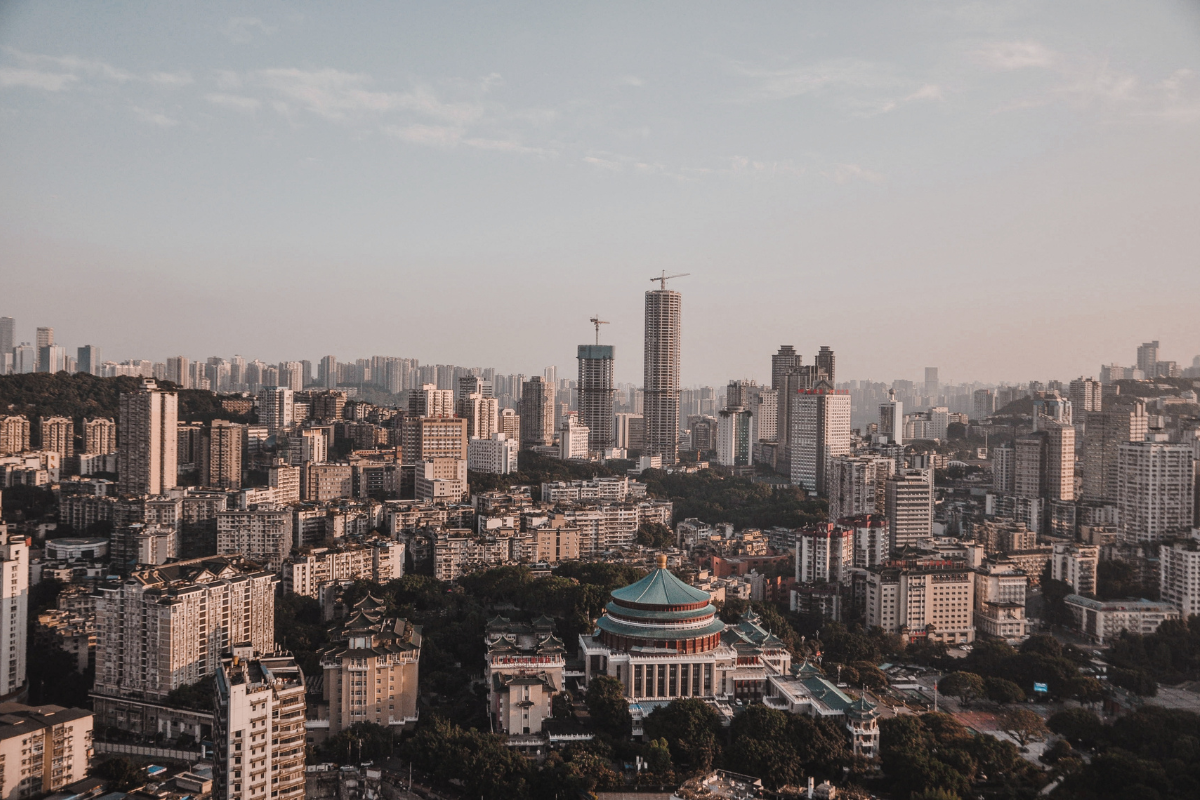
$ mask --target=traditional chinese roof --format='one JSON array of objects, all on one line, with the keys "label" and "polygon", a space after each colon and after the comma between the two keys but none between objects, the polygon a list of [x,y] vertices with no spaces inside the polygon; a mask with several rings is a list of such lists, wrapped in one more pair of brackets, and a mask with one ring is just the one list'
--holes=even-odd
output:
[{"label": "traditional chinese roof", "polygon": [[710,597],[709,593],[688,585],[679,579],[664,566],[656,569],[640,580],[628,586],[612,591],[611,595],[615,600],[642,605],[661,606],[675,606],[709,602]]}]

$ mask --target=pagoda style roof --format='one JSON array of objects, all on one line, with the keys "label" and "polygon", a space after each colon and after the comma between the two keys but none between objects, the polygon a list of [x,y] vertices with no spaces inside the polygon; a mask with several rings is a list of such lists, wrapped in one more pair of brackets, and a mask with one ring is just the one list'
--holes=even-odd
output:
[{"label": "pagoda style roof", "polygon": [[725,630],[725,624],[714,615],[704,627],[677,627],[669,624],[653,627],[629,624],[605,614],[597,621],[597,626],[608,633],[640,639],[670,640],[693,639],[721,633]]},{"label": "pagoda style roof", "polygon": [[611,595],[614,600],[623,603],[634,603],[642,605],[664,606],[689,605],[699,603],[708,603],[711,599],[709,593],[686,584],[664,567],[659,567],[634,584],[611,591]]},{"label": "pagoda style roof", "polygon": [[849,717],[857,719],[870,719],[878,717],[879,713],[876,709],[876,705],[868,701],[865,693],[848,706],[845,713]]}]

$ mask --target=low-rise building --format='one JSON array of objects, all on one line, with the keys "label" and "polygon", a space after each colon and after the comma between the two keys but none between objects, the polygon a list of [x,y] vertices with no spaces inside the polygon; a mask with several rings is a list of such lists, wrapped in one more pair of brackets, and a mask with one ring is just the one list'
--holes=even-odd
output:
[{"label": "low-rise building", "polygon": [[366,580],[382,584],[403,576],[405,544],[389,539],[376,538],[368,541],[334,548],[313,548],[308,552],[293,556],[283,563],[283,584],[285,593],[293,593],[316,598],[322,585],[331,581]]},{"label": "low-rise building", "polygon": [[1138,598],[1102,601],[1071,594],[1064,598],[1067,609],[1073,614],[1077,630],[1096,644],[1104,644],[1123,631],[1144,635],[1152,634],[1166,620],[1180,618],[1180,611],[1170,603]]},{"label": "low-rise building", "polygon": [[565,645],[554,633],[554,621],[544,615],[530,623],[518,623],[504,617],[496,617],[489,622],[486,629],[485,680],[488,692],[488,711],[496,731],[511,736],[510,743],[525,744],[521,737],[540,737],[544,734],[543,723],[552,717],[552,698],[564,689]]}]

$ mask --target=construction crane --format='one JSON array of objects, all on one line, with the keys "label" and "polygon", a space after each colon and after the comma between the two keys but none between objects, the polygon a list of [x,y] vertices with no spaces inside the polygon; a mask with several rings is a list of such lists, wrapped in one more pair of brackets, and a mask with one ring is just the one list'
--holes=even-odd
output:
[{"label": "construction crane", "polygon": [[651,278],[651,282],[658,281],[660,282],[660,290],[666,291],[666,281],[671,279],[683,277],[690,275],[690,273],[682,273],[669,276],[665,275],[665,269],[660,276]]},{"label": "construction crane", "polygon": [[599,338],[600,326],[604,324],[610,324],[608,321],[600,320],[598,314],[589,320],[595,326],[596,336],[596,345],[599,345]]}]

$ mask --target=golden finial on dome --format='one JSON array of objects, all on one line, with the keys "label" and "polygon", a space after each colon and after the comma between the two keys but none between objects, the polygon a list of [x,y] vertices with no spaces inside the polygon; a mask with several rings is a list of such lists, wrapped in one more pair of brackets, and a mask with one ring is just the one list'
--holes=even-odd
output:
[{"label": "golden finial on dome", "polygon": [[668,560],[666,554],[662,553],[657,555],[657,565],[659,569],[666,569]]}]

